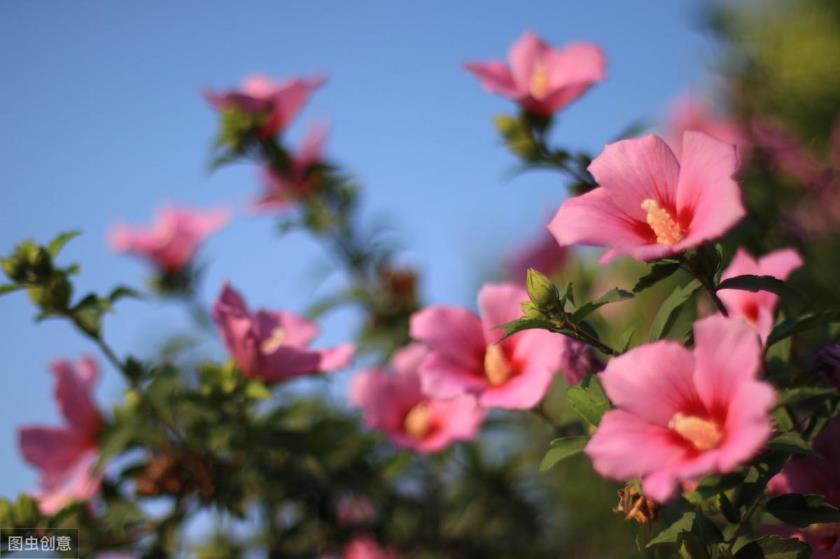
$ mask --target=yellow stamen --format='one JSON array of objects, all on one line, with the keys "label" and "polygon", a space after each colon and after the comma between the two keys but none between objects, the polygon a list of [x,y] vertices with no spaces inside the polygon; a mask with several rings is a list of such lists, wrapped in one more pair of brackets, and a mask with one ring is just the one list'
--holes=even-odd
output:
[{"label": "yellow stamen", "polygon": [[411,408],[404,418],[403,425],[405,432],[410,436],[418,439],[424,437],[429,431],[431,427],[431,412],[428,405],[424,403],[420,403]]},{"label": "yellow stamen", "polygon": [[669,423],[669,428],[677,433],[686,440],[692,443],[697,450],[703,451],[710,450],[717,447],[720,443],[723,437],[720,427],[713,421],[695,416],[686,415],[678,412],[673,417]]},{"label": "yellow stamen", "polygon": [[548,93],[550,85],[550,76],[547,68],[544,62],[539,60],[535,62],[531,75],[529,89],[532,96],[536,99],[542,99]]},{"label": "yellow stamen", "polygon": [[484,365],[485,375],[490,385],[495,386],[503,384],[512,376],[513,372],[510,364],[500,346],[494,344],[488,346],[484,358]]},{"label": "yellow stamen", "polygon": [[682,240],[685,234],[679,224],[670,213],[666,209],[661,207],[655,199],[646,199],[641,203],[641,208],[647,212],[646,220],[656,236],[657,242],[661,244],[672,245]]},{"label": "yellow stamen", "polygon": [[271,353],[277,350],[283,343],[286,337],[286,331],[281,327],[277,327],[272,331],[270,336],[262,342],[260,347],[263,353]]}]

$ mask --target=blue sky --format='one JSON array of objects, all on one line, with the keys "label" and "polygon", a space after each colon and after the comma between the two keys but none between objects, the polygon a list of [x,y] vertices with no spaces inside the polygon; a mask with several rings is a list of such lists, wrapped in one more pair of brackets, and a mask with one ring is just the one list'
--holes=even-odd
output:
[{"label": "blue sky", "polygon": [[[328,120],[333,128],[328,153],[365,184],[364,223],[391,223],[404,250],[401,259],[423,268],[423,298],[431,302],[471,305],[477,284],[510,248],[538,232],[545,216],[566,196],[562,178],[541,172],[511,179],[506,174],[516,161],[501,147],[491,123],[492,115],[513,109],[507,101],[486,94],[460,66],[466,60],[501,58],[526,28],[536,31],[554,44],[583,39],[601,44],[608,56],[608,80],[563,113],[554,135],[555,142],[594,152],[637,118],[657,119],[675,95],[708,82],[715,44],[698,29],[701,1],[649,0],[645,2],[586,1],[482,2],[271,2],[266,0],[247,2],[40,2],[5,0],[0,5],[0,250],[4,255],[23,237],[49,238],[61,231],[81,228],[85,234],[70,245],[63,257],[83,263],[79,289],[104,291],[116,283],[143,286],[143,263],[110,254],[103,239],[109,226],[117,221],[146,222],[158,205],[171,200],[201,207],[229,206],[239,211],[234,221],[209,242],[202,254],[209,265],[202,297],[210,302],[225,279],[233,281],[254,305],[300,310],[340,281],[324,251],[303,233],[277,238],[271,218],[250,216],[242,210],[258,188],[254,170],[242,165],[207,174],[209,146],[216,129],[215,116],[198,94],[204,86],[229,87],[255,71],[281,76],[326,72],[330,77],[290,132],[294,140],[312,119]],[[95,350],[63,323],[33,324],[33,307],[22,294],[0,298],[0,457],[0,497],[35,487],[36,473],[22,462],[16,447],[16,425],[35,422],[58,423],[47,363]],[[106,320],[107,336],[118,351],[146,355],[170,335],[190,331],[184,310],[161,304],[128,302]],[[345,311],[327,318],[321,343],[339,342],[355,317]],[[97,396],[104,405],[117,399],[122,386],[116,372],[106,368]]]}]

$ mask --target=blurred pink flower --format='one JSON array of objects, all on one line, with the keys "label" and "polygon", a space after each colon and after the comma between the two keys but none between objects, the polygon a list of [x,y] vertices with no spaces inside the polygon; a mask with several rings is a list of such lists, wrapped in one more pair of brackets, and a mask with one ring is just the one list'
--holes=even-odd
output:
[{"label": "blurred pink flower", "polygon": [[338,504],[337,511],[337,516],[340,523],[349,526],[367,524],[373,521],[376,517],[376,511],[373,503],[370,498],[362,495],[350,495],[341,499]]},{"label": "blurred pink flower", "polygon": [[527,277],[527,269],[532,268],[550,277],[563,268],[569,257],[569,250],[565,247],[561,247],[547,231],[543,230],[539,239],[519,247],[505,260],[504,265],[507,279],[518,284],[524,284]]},{"label": "blurred pink flower", "polygon": [[372,536],[368,535],[361,535],[353,538],[345,547],[343,554],[344,559],[400,559],[403,557],[398,551],[393,548],[380,546]]},{"label": "blurred pink flower", "polygon": [[560,245],[578,244],[610,247],[601,260],[605,262],[623,254],[647,261],[663,258],[721,236],[745,215],[739,187],[732,177],[738,166],[736,148],[698,132],[685,132],[682,153],[679,160],[665,142],[655,135],[608,144],[588,168],[601,186],[589,192],[565,201],[549,225],[549,229]]},{"label": "blurred pink flower", "polygon": [[99,492],[101,475],[93,471],[98,455],[98,437],[103,427],[103,419],[93,400],[92,392],[98,376],[97,364],[91,357],[84,357],[74,366],[70,361],[61,360],[51,363],[51,369],[55,377],[55,398],[67,424],[64,428],[35,425],[22,426],[19,430],[19,445],[25,460],[41,471],[40,491],[37,495],[41,510],[46,514],[53,514],[75,500],[87,500]]},{"label": "blurred pink flower", "polygon": [[326,125],[311,127],[298,152],[290,154],[289,168],[287,174],[281,174],[269,167],[264,167],[262,172],[264,179],[264,192],[254,205],[255,209],[266,210],[284,209],[298,199],[310,193],[315,185],[314,177],[310,174],[311,168],[321,160],[323,148],[327,138],[328,129]]},{"label": "blurred pink flower", "polygon": [[362,409],[365,423],[372,428],[387,433],[396,445],[422,452],[436,452],[459,440],[469,440],[475,437],[485,415],[472,396],[461,394],[445,400],[431,398],[422,392],[418,366],[427,354],[427,350],[419,344],[412,344],[396,353],[392,361],[393,373],[377,368],[361,372],[354,377],[350,389],[349,401]]},{"label": "blurred pink flower", "polygon": [[[743,317],[749,325],[757,330],[763,342],[765,343],[774,325],[774,313],[779,297],[771,292],[764,291],[752,292],[735,289],[721,289],[718,294],[730,315]],[[772,252],[756,260],[752,255],[745,250],[739,248],[731,263],[724,271],[721,280],[743,275],[768,275],[784,281],[792,271],[802,266],[803,262],[801,256],[793,249],[783,249]]]},{"label": "blurred pink flower", "polygon": [[189,265],[200,245],[204,239],[225,225],[229,219],[229,212],[225,210],[200,211],[185,208],[165,207],[157,213],[151,226],[144,229],[137,229],[122,225],[114,226],[109,235],[109,244],[116,252],[128,252],[143,256],[155,264],[164,272],[177,272]]},{"label": "blurred pink flower", "polygon": [[613,479],[626,480],[642,477],[644,495],[662,503],[672,497],[680,482],[691,481],[708,474],[729,472],[755,455],[766,442],[773,430],[769,411],[775,401],[775,392],[769,384],[757,380],[762,356],[758,335],[742,321],[715,315],[696,322],[694,326],[695,347],[693,353],[674,341],[661,341],[637,347],[611,360],[600,377],[606,391],[616,409],[607,412],[585,450],[600,474]]},{"label": "blurred pink flower", "polygon": [[264,139],[272,138],[279,132],[285,129],[303,108],[312,92],[323,84],[326,78],[320,75],[308,78],[296,78],[277,83],[265,75],[255,75],[248,78],[240,89],[217,92],[212,90],[205,91],[204,95],[208,102],[220,112],[233,106],[249,113],[266,113],[266,119],[260,131],[260,136]]},{"label": "blurred pink flower", "polygon": [[562,49],[553,49],[535,34],[527,31],[511,48],[508,55],[509,66],[499,61],[467,63],[465,67],[479,79],[487,91],[500,94],[513,100],[531,113],[542,116],[549,116],[566,106],[586,92],[594,84],[605,79],[605,56],[600,48],[590,43],[571,43]]},{"label": "blurred pink flower", "polygon": [[802,183],[809,190],[809,195],[804,197],[783,216],[793,232],[806,241],[810,238],[831,234],[837,231],[840,223],[840,154],[840,119],[835,124],[829,152],[826,157],[818,157],[795,137],[781,122],[765,117],[753,119],[752,128],[754,142],[764,150],[775,165],[784,173]]},{"label": "blurred pink flower", "polygon": [[349,365],[354,353],[354,345],[344,344],[328,349],[318,350],[307,347],[318,334],[319,330],[317,325],[298,315],[288,312],[277,312],[261,310],[251,314],[242,296],[226,282],[213,308],[213,317],[219,328],[224,344],[248,378],[258,378],[266,382],[275,382],[306,374],[340,369]]},{"label": "blurred pink flower", "polygon": [[411,319],[410,329],[412,337],[426,345],[430,351],[419,367],[423,391],[435,397],[448,398],[463,394],[475,394],[481,407],[497,407],[511,409],[528,409],[536,405],[546,394],[556,373],[562,369],[569,383],[577,383],[588,371],[570,369],[577,362],[572,355],[577,351],[576,342],[565,336],[542,330],[530,330],[521,332],[501,341],[502,331],[496,327],[522,317],[520,303],[529,300],[525,290],[512,284],[487,284],[479,292],[480,317],[467,309],[442,306],[433,306],[415,313]]},{"label": "blurred pink flower", "polygon": [[722,142],[734,145],[743,150],[749,147],[749,142],[746,132],[741,124],[731,119],[727,119],[716,115],[710,107],[691,94],[683,94],[671,108],[668,115],[668,140],[675,153],[680,154],[682,147],[683,134],[688,131],[702,132]]},{"label": "blurred pink flower", "polygon": [[779,169],[810,187],[821,188],[832,179],[829,167],[812,154],[781,122],[767,117],[756,117],[752,122],[751,126],[754,142],[766,152]]},{"label": "blurred pink flower", "polygon": [[[819,454],[793,458],[785,466],[782,472],[771,480],[770,488],[772,492],[779,494],[792,493],[822,495],[829,504],[840,507],[840,418],[834,418],[812,443],[813,448]],[[814,525],[803,528],[797,528],[785,526],[774,526],[772,531],[788,537],[795,537],[809,544],[815,550],[812,559],[837,559],[840,555],[840,523]]]}]

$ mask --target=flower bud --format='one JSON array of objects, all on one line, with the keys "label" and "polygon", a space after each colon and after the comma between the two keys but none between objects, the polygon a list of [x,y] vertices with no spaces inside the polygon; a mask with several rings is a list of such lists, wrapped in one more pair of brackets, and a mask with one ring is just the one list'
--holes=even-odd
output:
[{"label": "flower bud", "polygon": [[2,266],[4,272],[10,280],[17,282],[24,280],[26,276],[26,264],[14,255],[13,256],[2,260]]},{"label": "flower bud", "polygon": [[497,128],[511,151],[526,160],[534,160],[538,157],[539,150],[538,146],[533,136],[529,124],[522,119],[505,115],[497,115],[494,120]]},{"label": "flower bud", "polygon": [[133,409],[139,407],[141,400],[141,396],[138,390],[131,388],[133,389],[128,389],[125,393],[125,402],[128,407]]},{"label": "flower bud", "polygon": [[69,306],[72,293],[72,286],[64,275],[57,274],[51,277],[42,285],[31,287],[28,291],[31,300],[45,311],[57,311],[66,310]]},{"label": "flower bud", "polygon": [[560,305],[559,294],[556,287],[546,276],[533,268],[529,268],[527,272],[526,288],[529,296],[536,309],[545,313],[549,313],[557,309]]},{"label": "flower bud", "polygon": [[531,319],[537,319],[544,318],[543,313],[535,306],[533,302],[529,301],[524,301],[520,303],[524,318]]},{"label": "flower bud", "polygon": [[27,248],[27,263],[33,274],[37,278],[44,278],[50,274],[52,270],[52,266],[50,254],[45,248],[37,245],[32,245]]},{"label": "flower bud", "polygon": [[257,136],[257,132],[268,116],[265,112],[250,112],[238,107],[233,106],[228,108],[223,111],[221,121],[221,128],[218,139],[218,144],[229,147],[234,152],[239,153],[244,151],[250,142],[252,142]]}]

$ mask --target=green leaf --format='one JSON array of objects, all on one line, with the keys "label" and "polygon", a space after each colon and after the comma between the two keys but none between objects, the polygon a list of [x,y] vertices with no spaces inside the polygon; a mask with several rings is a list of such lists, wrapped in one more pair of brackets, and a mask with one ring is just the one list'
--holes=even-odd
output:
[{"label": "green leaf", "polygon": [[555,466],[560,462],[583,451],[589,439],[585,436],[559,438],[552,441],[551,446],[543,458],[539,468],[540,472],[544,472]]},{"label": "green leaf", "polygon": [[572,316],[572,321],[577,322],[584,319],[590,314],[602,306],[611,303],[634,298],[634,294],[625,290],[618,288],[614,288],[595,300],[587,303],[583,305],[574,312]]},{"label": "green leaf", "polygon": [[704,542],[698,537],[692,533],[683,533],[680,539],[679,555],[681,559],[710,559],[709,551]]},{"label": "green leaf", "polygon": [[0,296],[19,290],[26,288],[24,285],[14,284],[5,284],[0,286]]},{"label": "green leaf", "polygon": [[81,235],[81,231],[74,230],[62,233],[49,242],[48,249],[49,253],[53,258],[56,257],[67,243],[74,238]]},{"label": "green leaf", "polygon": [[723,542],[723,536],[715,524],[700,512],[685,512],[682,517],[651,539],[647,546],[649,548],[659,545],[670,544],[679,545],[682,556],[691,558],[698,557],[708,557],[708,551],[704,544]]},{"label": "green leaf", "polygon": [[780,395],[778,405],[782,406],[800,402],[812,399],[837,395],[837,388],[814,386],[804,386],[801,387],[783,390]]},{"label": "green leaf", "polygon": [[110,459],[123,452],[135,436],[135,426],[131,423],[122,422],[112,426],[105,432],[100,442],[99,455],[95,467],[97,471],[101,471]]},{"label": "green leaf", "polygon": [[107,298],[110,303],[114,303],[123,298],[134,298],[138,299],[143,297],[140,292],[130,287],[121,285],[113,289],[109,294]]},{"label": "green leaf", "polygon": [[663,338],[667,336],[675,323],[683,306],[691,299],[693,295],[701,286],[699,280],[693,280],[681,287],[676,288],[665,300],[660,307],[653,321],[651,328],[650,340],[655,341]]},{"label": "green leaf", "polygon": [[645,290],[659,282],[669,277],[679,270],[682,264],[680,261],[665,260],[653,264],[648,274],[639,279],[633,289],[634,294]]},{"label": "green leaf", "polygon": [[776,536],[766,536],[749,543],[738,550],[734,555],[734,559],[806,559],[811,556],[811,549],[807,544],[795,539],[786,539]]},{"label": "green leaf", "polygon": [[578,384],[570,388],[567,392],[566,398],[569,405],[576,413],[589,423],[594,426],[598,425],[604,413],[611,407],[609,401],[597,376],[593,375],[589,375]]},{"label": "green leaf", "polygon": [[632,340],[638,329],[635,327],[628,327],[620,337],[617,345],[617,349],[619,353],[623,353],[627,351],[630,347]]},{"label": "green leaf", "polygon": [[767,444],[769,449],[775,451],[784,452],[793,455],[812,455],[816,454],[808,442],[803,439],[798,433],[792,431],[778,435]]},{"label": "green leaf", "polygon": [[840,322],[840,310],[827,310],[807,314],[785,320],[776,326],[768,337],[767,346],[768,347],[782,340],[801,332],[827,324]]},{"label": "green leaf", "polygon": [[554,332],[558,331],[556,327],[551,321],[544,319],[540,319],[522,318],[497,326],[498,329],[504,329],[504,335],[503,339],[522,331],[530,329],[544,329]]},{"label": "green leaf", "polygon": [[840,522],[840,509],[826,503],[823,497],[818,495],[787,494],[770,499],[766,506],[767,512],[786,523],[798,526],[806,526],[811,524]]},{"label": "green leaf", "polygon": [[652,539],[648,543],[646,547],[649,548],[659,545],[668,544],[676,544],[681,534],[685,532],[690,532],[694,523],[697,514],[693,512],[686,512],[675,522],[660,532]]},{"label": "green leaf", "polygon": [[765,291],[773,293],[780,296],[787,295],[800,296],[798,292],[789,287],[785,282],[775,277],[767,275],[742,275],[729,278],[722,281],[717,287],[717,291],[724,289],[731,289],[744,290],[752,292]]}]

